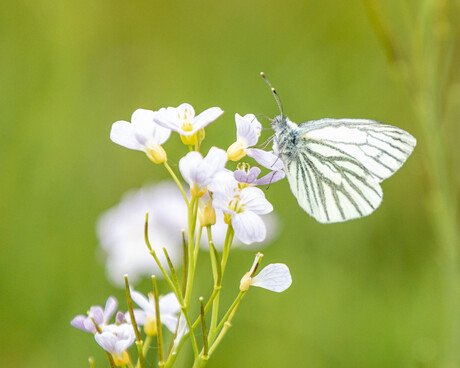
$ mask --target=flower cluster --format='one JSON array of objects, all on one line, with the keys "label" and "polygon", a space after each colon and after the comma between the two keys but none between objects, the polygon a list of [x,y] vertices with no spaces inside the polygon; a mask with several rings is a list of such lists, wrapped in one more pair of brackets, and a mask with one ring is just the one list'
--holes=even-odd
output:
[{"label": "flower cluster", "polygon": [[[288,267],[279,263],[269,265],[256,274],[263,254],[258,253],[251,268],[240,281],[240,292],[220,321],[219,304],[223,277],[231,248],[239,244],[242,248],[260,247],[276,235],[277,222],[272,205],[261,188],[284,178],[283,164],[274,154],[256,147],[263,127],[254,115],[235,115],[236,141],[226,150],[213,146],[203,155],[202,150],[206,127],[222,115],[223,111],[217,107],[210,108],[197,115],[191,105],[183,103],[177,107],[162,108],[157,111],[138,109],[132,115],[131,122],[121,121],[113,123],[110,135],[112,141],[129,149],[143,151],[153,163],[163,165],[173,180],[126,193],[120,203],[102,214],[97,223],[97,233],[101,247],[106,255],[107,278],[116,285],[125,285],[128,298],[128,311],[118,311],[114,323],[109,323],[119,305],[116,299],[110,296],[104,307],[92,306],[86,316],[78,315],[71,322],[72,326],[94,335],[96,341],[107,353],[111,366],[134,366],[127,351],[135,340],[138,350],[138,366],[143,368],[149,345],[155,336],[157,341],[158,366],[172,367],[185,341],[190,340],[194,356],[194,366],[200,366],[206,362],[226,333],[243,297],[252,285],[276,292],[285,291],[292,283]],[[200,296],[200,314],[195,320],[191,316],[192,292],[198,255],[203,248],[208,249],[212,271],[213,289],[206,303]],[[178,167],[183,182],[168,162],[168,156],[163,146],[170,137],[172,132],[177,132],[189,152],[179,159]],[[132,285],[145,275],[153,275],[153,291],[146,296],[128,286],[128,275]],[[172,292],[160,297],[156,285],[156,277],[164,277]],[[162,325],[170,332],[170,349],[165,355]],[[256,167],[240,161],[247,156],[256,161]],[[203,341],[201,350],[197,339],[201,334]],[[207,313],[211,313],[209,326],[206,322]],[[237,161],[233,170],[226,167]],[[143,326],[144,341],[138,326]],[[201,332],[197,335],[195,330],[200,324]],[[183,264],[183,273],[176,270]],[[132,308],[132,302],[141,308]]]}]

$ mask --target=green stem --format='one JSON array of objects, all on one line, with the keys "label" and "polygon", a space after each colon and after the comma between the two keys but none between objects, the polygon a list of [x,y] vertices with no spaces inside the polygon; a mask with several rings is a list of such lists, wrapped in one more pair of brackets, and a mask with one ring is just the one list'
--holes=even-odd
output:
[{"label": "green stem", "polygon": [[152,276],[152,281],[154,294],[155,306],[155,318],[157,334],[158,352],[158,356],[159,360],[158,364],[159,368],[164,366],[164,357],[162,331],[161,317],[160,313],[159,302],[159,295],[155,276]]},{"label": "green stem", "polygon": [[170,174],[173,179],[176,183],[181,192],[186,203],[189,205],[189,202],[186,194],[184,189],[174,172],[171,168],[167,163],[168,162],[164,162],[164,165],[167,170]]},{"label": "green stem", "polygon": [[139,330],[134,316],[132,299],[131,298],[129,284],[127,275],[125,275],[125,285],[126,293],[128,308],[132,325],[136,336],[136,344],[138,351],[138,365],[140,368],[144,368],[145,367],[143,351],[142,350],[143,342],[141,338]]}]

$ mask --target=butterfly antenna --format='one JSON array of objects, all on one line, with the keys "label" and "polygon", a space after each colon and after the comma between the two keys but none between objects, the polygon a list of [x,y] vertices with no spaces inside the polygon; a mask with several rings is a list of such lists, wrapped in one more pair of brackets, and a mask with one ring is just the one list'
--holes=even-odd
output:
[{"label": "butterfly antenna", "polygon": [[276,102],[280,111],[281,117],[285,116],[284,115],[284,113],[282,105],[280,98],[275,89],[276,88],[273,88],[271,84],[268,80],[263,72],[260,73],[260,74],[270,88],[274,96]]}]

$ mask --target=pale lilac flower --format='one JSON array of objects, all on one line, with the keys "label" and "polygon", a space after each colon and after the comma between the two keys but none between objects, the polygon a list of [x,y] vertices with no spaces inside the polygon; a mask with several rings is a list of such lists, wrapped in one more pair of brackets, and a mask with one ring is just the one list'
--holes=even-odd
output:
[{"label": "pale lilac flower", "polygon": [[195,112],[193,108],[190,104],[184,103],[176,108],[172,107],[164,108],[160,109],[154,116],[154,121],[161,126],[165,128],[170,129],[180,134],[184,144],[191,145],[197,144],[197,139],[195,134],[222,115],[224,111],[217,107],[213,107],[206,110],[197,116],[195,116]]},{"label": "pale lilac flower", "polygon": [[220,209],[224,212],[224,216],[227,223],[231,223],[235,231],[235,235],[242,243],[247,244],[263,241],[266,236],[266,229],[263,221],[259,215],[267,214],[273,210],[273,207],[266,199],[263,191],[255,187],[247,187],[240,189],[232,173],[227,171],[219,173],[215,179],[210,189],[213,193],[213,202],[215,207]]},{"label": "pale lilac flower", "polygon": [[190,152],[179,161],[179,168],[182,175],[189,185],[192,196],[196,197],[200,197],[206,193],[207,187],[212,181],[215,175],[219,172],[224,170],[227,159],[225,151],[216,147],[212,147],[205,158],[198,152]]},{"label": "pale lilac flower", "polygon": [[274,292],[281,292],[289,288],[292,283],[292,278],[289,269],[285,264],[277,263],[268,265],[255,276],[253,276],[260,262],[260,260],[263,255],[258,252],[250,271],[245,274],[241,280],[240,285],[240,290],[245,291],[251,286],[261,287]]},{"label": "pale lilac flower", "polygon": [[257,167],[251,167],[248,171],[247,167],[243,166],[234,171],[234,176],[238,183],[249,185],[266,185],[283,179],[285,175],[284,171],[280,170],[276,171],[272,171],[267,174],[260,179],[257,177],[261,174],[261,169]]},{"label": "pale lilac flower", "polygon": [[117,299],[112,296],[109,296],[106,302],[104,309],[100,306],[91,306],[88,316],[78,315],[72,319],[71,324],[74,327],[89,333],[96,333],[96,328],[94,322],[101,328],[106,325],[117,309],[118,303]]},{"label": "pale lilac flower", "polygon": [[[131,295],[132,299],[141,309],[135,309],[134,312],[136,322],[140,325],[144,325],[145,332],[149,335],[156,335],[156,319],[155,300],[153,295],[149,293],[148,298],[141,293],[131,289]],[[182,310],[175,294],[171,292],[160,298],[159,301],[160,319],[162,324],[166,326],[174,334],[178,319],[177,314]],[[130,322],[130,316],[128,312],[125,315],[126,320]]]},{"label": "pale lilac flower", "polygon": [[131,123],[124,121],[118,121],[113,124],[110,135],[111,140],[115,143],[130,149],[144,151],[151,160],[156,163],[162,163],[166,161],[166,153],[161,146],[170,136],[171,131],[154,123],[153,119],[156,112],[143,109],[138,109],[132,114]]},{"label": "pale lilac flower", "polygon": [[107,326],[103,326],[102,333],[96,333],[95,338],[96,342],[106,351],[113,354],[117,355],[121,355],[125,351],[134,343],[135,339],[135,334],[132,325],[125,323],[120,325],[112,324]]},{"label": "pale lilac flower", "polygon": [[144,229],[146,213],[149,212],[149,238],[151,245],[162,263],[167,264],[162,250],[165,246],[174,265],[179,266],[182,260],[182,240],[180,230],[186,226],[187,222],[186,206],[180,192],[172,182],[164,182],[153,186],[149,186],[136,190],[131,190],[125,194],[119,204],[107,210],[99,217],[96,228],[100,246],[106,255],[105,262],[107,278],[115,286],[124,287],[124,275],[128,274],[131,282],[135,283],[145,276],[149,277],[153,274],[159,277],[163,276],[146,246],[144,236]]}]

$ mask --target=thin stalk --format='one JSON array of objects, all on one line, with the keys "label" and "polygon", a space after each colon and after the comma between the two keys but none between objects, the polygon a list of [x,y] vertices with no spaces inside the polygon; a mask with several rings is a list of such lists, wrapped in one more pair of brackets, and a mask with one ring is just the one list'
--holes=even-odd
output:
[{"label": "thin stalk", "polygon": [[158,352],[158,356],[159,360],[158,364],[159,368],[164,366],[164,356],[163,345],[162,328],[160,311],[159,304],[159,295],[155,276],[152,276],[152,281],[154,294],[155,306],[155,318],[157,334]]},{"label": "thin stalk", "polygon": [[183,251],[183,265],[182,284],[182,294],[185,298],[186,284],[187,277],[188,263],[188,255],[187,242],[185,236],[185,229],[180,232],[182,233]]},{"label": "thin stalk", "polygon": [[174,172],[171,168],[167,163],[168,162],[164,162],[164,165],[167,170],[170,174],[173,179],[176,183],[182,194],[185,201],[187,205],[189,205],[189,201],[186,194],[184,189]]},{"label": "thin stalk", "polygon": [[133,309],[133,305],[130,293],[130,289],[127,275],[124,276],[125,281],[125,285],[126,293],[128,308],[132,325],[136,336],[136,344],[138,351],[138,364],[140,368],[144,368],[145,367],[143,351],[142,348],[143,344],[137,324],[134,315]]},{"label": "thin stalk", "polygon": [[96,368],[95,364],[94,359],[93,357],[89,357],[88,361],[89,361],[90,368]]},{"label": "thin stalk", "polygon": [[202,359],[208,359],[208,347],[207,334],[205,317],[204,306],[204,299],[205,298],[201,297],[199,298],[200,304],[200,313],[202,329],[203,337],[203,352]]}]

